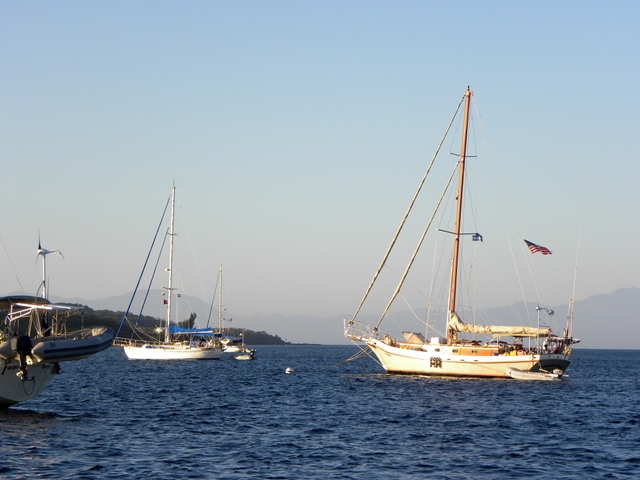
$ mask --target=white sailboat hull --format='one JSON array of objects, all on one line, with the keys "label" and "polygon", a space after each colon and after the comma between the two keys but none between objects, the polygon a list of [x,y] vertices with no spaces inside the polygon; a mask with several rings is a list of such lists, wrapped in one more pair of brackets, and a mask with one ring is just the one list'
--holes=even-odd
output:
[{"label": "white sailboat hull", "polygon": [[12,405],[32,399],[44,391],[44,390],[56,374],[56,366],[52,363],[39,363],[28,366],[28,373],[24,381],[17,375],[20,365],[16,359],[4,364],[0,372],[0,408],[6,408]]},{"label": "white sailboat hull", "polygon": [[220,359],[223,353],[221,349],[215,348],[205,348],[186,345],[160,345],[147,344],[140,346],[124,346],[124,352],[129,359],[152,360],[185,360],[189,359],[200,360],[211,360]]},{"label": "white sailboat hull", "polygon": [[[377,357],[385,370],[389,373],[393,373],[448,376],[512,378],[507,372],[508,368],[523,371],[534,371],[559,369],[563,371],[567,368],[570,362],[570,356],[562,354],[546,354],[508,355],[492,354],[490,348],[484,347],[466,347],[443,345],[419,345],[414,348],[395,347],[375,339],[369,339],[365,342]],[[477,353],[470,353],[473,349]]]},{"label": "white sailboat hull", "polygon": [[242,351],[242,349],[240,346],[234,345],[229,345],[225,347],[224,348],[224,352],[227,353],[238,353]]}]

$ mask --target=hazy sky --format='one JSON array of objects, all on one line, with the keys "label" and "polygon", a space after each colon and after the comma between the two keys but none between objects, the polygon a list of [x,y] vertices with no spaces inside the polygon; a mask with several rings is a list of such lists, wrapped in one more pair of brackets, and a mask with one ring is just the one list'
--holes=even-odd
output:
[{"label": "hazy sky", "polygon": [[[36,254],[39,231],[44,248],[60,249],[66,258],[48,257],[50,294],[92,300],[132,291],[174,180],[178,186],[177,255],[183,292],[209,300],[220,263],[225,266],[226,304],[237,314],[348,315],[354,311],[466,86],[471,86],[525,236],[553,249],[554,272],[544,290],[550,305],[568,302],[580,234],[576,299],[640,284],[639,224],[640,164],[638,157],[640,62],[640,3],[633,1],[601,2],[417,1],[179,1],[0,2],[0,131],[2,238],[0,292],[35,292],[42,277]],[[485,306],[504,305],[521,298],[494,292]]]}]

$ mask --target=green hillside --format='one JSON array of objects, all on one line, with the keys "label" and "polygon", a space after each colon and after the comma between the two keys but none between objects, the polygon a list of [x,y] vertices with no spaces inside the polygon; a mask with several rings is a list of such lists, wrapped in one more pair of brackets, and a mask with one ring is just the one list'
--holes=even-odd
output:
[{"label": "green hillside", "polygon": [[[123,311],[100,310],[94,310],[86,306],[75,304],[64,304],[82,309],[81,312],[70,316],[66,321],[67,327],[67,331],[71,331],[102,326],[111,328],[114,332],[118,332],[124,313]],[[285,345],[291,342],[286,342],[277,335],[271,335],[263,331],[255,331],[236,328],[227,328],[224,333],[228,336],[237,337],[244,333],[246,345]],[[162,326],[163,320],[149,316],[142,316],[137,321],[138,327],[150,332],[157,328]],[[119,337],[129,338],[132,332],[130,326],[125,322],[122,329],[119,334]],[[187,327],[195,320],[195,316],[189,318],[176,324],[180,326]],[[129,314],[128,319],[131,324],[136,324],[136,315]]]}]

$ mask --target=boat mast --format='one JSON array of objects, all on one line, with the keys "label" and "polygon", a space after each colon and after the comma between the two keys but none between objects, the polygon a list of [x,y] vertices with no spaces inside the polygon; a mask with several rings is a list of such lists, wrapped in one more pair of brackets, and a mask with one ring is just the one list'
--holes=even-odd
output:
[{"label": "boat mast", "polygon": [[168,270],[169,276],[169,285],[167,289],[167,300],[165,340],[165,344],[170,342],[170,335],[169,331],[171,322],[171,309],[173,288],[172,283],[173,277],[172,273],[173,269],[173,255],[174,235],[175,237],[174,228],[175,200],[175,184],[172,188],[171,197],[171,208],[170,229],[169,234],[170,238],[169,259],[169,266]]},{"label": "boat mast", "polygon": [[220,265],[219,270],[219,306],[218,304],[219,330],[222,337],[223,333],[224,321],[223,314],[223,303],[222,299],[223,291],[222,280],[223,282],[222,269],[222,265]]},{"label": "boat mast", "polygon": [[[450,289],[448,310],[450,316],[455,313],[456,305],[457,282],[458,276],[458,265],[462,215],[463,195],[467,146],[467,139],[469,118],[470,102],[472,93],[469,88],[464,92],[465,101],[463,126],[459,164],[459,180],[457,196],[457,205],[456,220],[454,232],[454,238],[452,267],[450,281]],[[456,331],[447,324],[447,338],[450,343],[456,340]]]}]

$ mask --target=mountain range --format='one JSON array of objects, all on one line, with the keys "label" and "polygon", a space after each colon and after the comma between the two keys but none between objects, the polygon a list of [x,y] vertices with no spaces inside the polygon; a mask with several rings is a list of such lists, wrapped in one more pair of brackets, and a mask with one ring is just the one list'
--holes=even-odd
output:
[{"label": "mountain range", "polygon": [[[618,289],[610,294],[599,294],[574,303],[574,313],[573,336],[582,339],[576,348],[621,349],[638,349],[640,340],[640,289],[636,287]],[[325,317],[270,315],[234,316],[231,312],[225,312],[225,327],[244,328],[256,331],[264,331],[293,343],[336,344],[347,344],[351,343],[343,335],[343,318],[350,318],[349,314]],[[198,313],[198,326],[218,325],[218,308],[213,309],[198,298],[183,296],[178,299],[177,315],[179,320],[187,318],[192,311]],[[513,305],[486,309],[479,313],[480,317],[491,319],[491,324],[512,324],[512,318],[525,318],[536,315],[536,304],[518,302]],[[51,301],[83,304],[95,310],[125,311],[132,298],[130,294],[95,300],[72,298],[51,297]],[[162,318],[164,309],[161,290],[153,290],[149,292],[145,314]],[[569,309],[568,304],[549,307],[555,312],[557,325],[564,325]],[[410,311],[394,315],[393,320],[400,325],[407,324],[415,317]],[[145,292],[139,292],[130,309],[133,314],[139,312]],[[358,321],[374,323],[376,318],[359,317]],[[425,311],[416,310],[416,316],[425,318]]]}]

